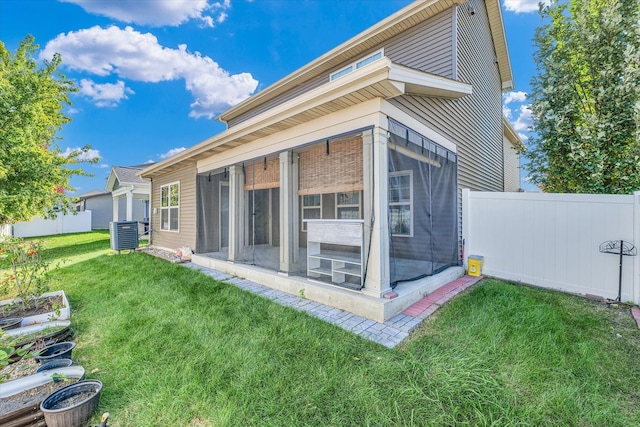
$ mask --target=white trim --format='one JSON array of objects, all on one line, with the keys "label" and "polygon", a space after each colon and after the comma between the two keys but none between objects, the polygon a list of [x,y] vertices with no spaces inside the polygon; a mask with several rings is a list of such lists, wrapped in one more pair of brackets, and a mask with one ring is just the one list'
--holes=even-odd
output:
[{"label": "white trim", "polygon": [[402,170],[404,171],[389,172],[388,176],[388,180],[393,177],[404,176],[409,176],[410,181],[409,186],[409,202],[388,202],[389,207],[396,206],[409,206],[410,212],[410,230],[409,234],[392,234],[392,236],[397,237],[414,237],[414,210],[413,203],[414,199],[413,180],[413,170]]},{"label": "white trim", "polygon": [[[175,181],[167,184],[160,185],[160,230],[165,232],[180,233],[180,215],[181,193],[180,195],[181,188],[180,181]],[[171,186],[178,185],[178,206],[171,206]],[[171,210],[176,208],[178,209],[178,218],[177,220],[178,226],[176,230],[171,229]],[[162,190],[164,187],[168,187],[168,206],[164,207],[162,205]],[[163,210],[167,210],[168,220],[168,228],[163,228],[162,214]]]},{"label": "white trim", "polygon": [[[224,248],[228,248],[228,246],[222,247],[222,210],[221,206],[222,198],[222,187],[225,186],[228,188],[228,197],[227,201],[228,205],[227,209],[229,212],[230,193],[229,182],[219,181],[219,188],[218,219],[218,230],[219,240],[218,245],[220,252]],[[229,236],[230,232],[229,227],[227,227],[227,243],[229,243]]]}]

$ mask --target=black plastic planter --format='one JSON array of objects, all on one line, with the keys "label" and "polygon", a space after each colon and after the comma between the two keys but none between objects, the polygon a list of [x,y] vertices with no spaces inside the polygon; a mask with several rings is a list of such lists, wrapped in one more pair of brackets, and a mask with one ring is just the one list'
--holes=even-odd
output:
[{"label": "black plastic planter", "polygon": [[14,329],[20,327],[23,319],[22,317],[13,317],[15,318],[10,318],[0,319],[0,329],[7,330]]},{"label": "black plastic planter", "polygon": [[71,366],[73,362],[72,361],[71,359],[61,358],[63,359],[55,359],[48,362],[42,364],[36,371],[36,372],[40,372],[59,368]]},{"label": "black plastic planter", "polygon": [[49,395],[40,405],[40,409],[44,415],[47,427],[80,427],[85,426],[90,419],[97,408],[102,388],[102,383],[97,380],[84,380],[67,386]]},{"label": "black plastic planter", "polygon": [[46,347],[42,350],[38,356],[35,356],[35,360],[40,363],[45,363],[53,360],[60,359],[72,359],[71,354],[76,345],[74,342],[61,342]]}]

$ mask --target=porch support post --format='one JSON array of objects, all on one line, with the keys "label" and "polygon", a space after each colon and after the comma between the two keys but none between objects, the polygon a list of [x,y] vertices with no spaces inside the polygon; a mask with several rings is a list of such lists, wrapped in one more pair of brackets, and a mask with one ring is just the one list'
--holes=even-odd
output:
[{"label": "porch support post", "polygon": [[119,221],[119,196],[112,196],[113,203],[112,204],[112,221],[115,222]]},{"label": "porch support post", "polygon": [[378,298],[391,291],[390,284],[388,220],[388,143],[387,130],[376,126],[372,131],[368,131],[363,134],[364,188],[364,244],[363,248],[365,260],[366,279],[363,293]]},{"label": "porch support post", "polygon": [[229,251],[228,256],[230,261],[236,261],[239,257],[243,247],[245,239],[245,202],[244,191],[245,179],[242,166],[234,165],[229,168]]},{"label": "porch support post", "polygon": [[129,190],[126,194],[126,220],[128,221],[132,221],[133,219],[133,190]]},{"label": "porch support post", "polygon": [[298,216],[298,198],[297,194],[298,180],[298,165],[297,158],[290,150],[279,154],[280,162],[280,198],[279,202],[280,218],[280,271],[285,272],[289,272],[293,271],[293,264],[297,261],[298,255],[297,253],[299,236],[297,232]]}]

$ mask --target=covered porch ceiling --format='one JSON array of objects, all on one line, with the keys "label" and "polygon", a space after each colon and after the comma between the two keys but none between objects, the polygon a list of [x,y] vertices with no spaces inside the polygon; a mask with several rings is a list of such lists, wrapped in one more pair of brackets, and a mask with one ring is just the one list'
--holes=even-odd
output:
[{"label": "covered porch ceiling", "polygon": [[162,162],[157,163],[144,170],[140,175],[146,178],[178,169],[184,165],[285,130],[358,104],[377,98],[388,99],[403,95],[412,95],[452,99],[456,99],[473,93],[471,85],[417,70],[393,63],[390,59],[384,57],[377,61],[283,103],[202,142]]}]

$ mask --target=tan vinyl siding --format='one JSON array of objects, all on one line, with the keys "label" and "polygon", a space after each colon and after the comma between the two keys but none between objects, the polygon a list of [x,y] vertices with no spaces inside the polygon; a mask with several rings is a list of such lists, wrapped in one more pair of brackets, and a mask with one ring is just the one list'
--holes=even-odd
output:
[{"label": "tan vinyl siding", "polygon": [[[153,178],[152,185],[151,228],[152,226],[152,245],[172,249],[176,249],[183,246],[187,246],[193,249],[195,248],[196,224],[196,177],[197,171],[195,162],[179,169]],[[161,229],[160,217],[161,203],[161,186],[176,182],[179,182],[180,186],[180,194],[179,205],[180,209],[179,218],[179,232],[165,231]],[[153,213],[157,207],[157,213]]]},{"label": "tan vinyl siding", "polygon": [[504,192],[514,192],[520,190],[520,180],[519,175],[520,171],[519,166],[519,154],[511,142],[505,137],[503,139],[504,161]]},{"label": "tan vinyl siding", "polygon": [[416,69],[450,78],[454,77],[453,31],[452,8],[433,17],[390,40],[384,47],[384,54],[395,63]]},{"label": "tan vinyl siding", "polygon": [[252,109],[246,113],[235,118],[229,121],[227,125],[230,128],[274,107],[292,99],[321,85],[329,82],[329,73],[319,76],[302,84],[287,92],[257,107]]},{"label": "tan vinyl siding", "polygon": [[230,128],[276,106],[329,82],[329,75],[334,72],[373,52],[384,49],[384,54],[396,63],[423,71],[451,78],[455,75],[454,70],[453,37],[452,9],[448,9],[436,15],[383,43],[377,45],[365,53],[361,53],[343,62],[326,73],[316,77],[249,111],[229,121],[227,126]]},{"label": "tan vinyl siding", "polygon": [[[502,191],[504,187],[502,110],[501,103],[501,83],[492,42],[484,0],[472,0],[466,4],[460,6],[457,14],[458,80],[472,85],[474,94],[455,100],[449,100],[408,96],[395,98],[389,101],[409,114],[414,116],[456,144],[459,161],[458,172],[458,187],[484,191]],[[467,12],[468,5],[472,5],[475,11],[474,16]]]}]

